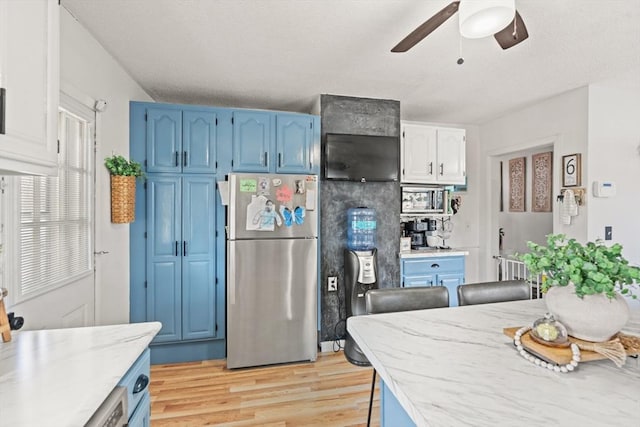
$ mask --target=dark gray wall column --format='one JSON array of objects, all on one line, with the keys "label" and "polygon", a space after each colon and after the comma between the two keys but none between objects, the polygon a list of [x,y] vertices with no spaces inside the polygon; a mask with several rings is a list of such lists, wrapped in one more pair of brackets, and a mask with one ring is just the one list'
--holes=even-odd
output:
[{"label": "dark gray wall column", "polygon": [[[376,210],[377,226],[378,273],[379,287],[392,287],[399,286],[399,247],[400,227],[399,223],[400,207],[400,187],[398,182],[384,182],[366,183],[322,180],[320,196],[321,210],[321,314],[321,342],[345,337],[344,251],[346,244],[347,209],[354,207],[365,206]],[[339,133],[398,137],[398,144],[400,135],[400,101],[349,97],[330,95],[321,95],[321,116],[322,144],[324,149],[325,135],[329,133]],[[329,276],[338,276],[338,292],[327,292],[327,280]]]}]

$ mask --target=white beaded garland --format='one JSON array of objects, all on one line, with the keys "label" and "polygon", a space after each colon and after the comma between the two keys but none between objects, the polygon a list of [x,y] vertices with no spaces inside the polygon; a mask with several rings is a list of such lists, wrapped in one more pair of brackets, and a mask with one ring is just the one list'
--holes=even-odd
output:
[{"label": "white beaded garland", "polygon": [[575,343],[571,343],[572,360],[567,364],[563,366],[550,363],[540,359],[526,351],[522,345],[521,340],[522,335],[529,331],[532,327],[522,327],[514,334],[514,345],[522,357],[540,367],[556,372],[568,373],[574,370],[578,365],[581,359],[580,349]]}]

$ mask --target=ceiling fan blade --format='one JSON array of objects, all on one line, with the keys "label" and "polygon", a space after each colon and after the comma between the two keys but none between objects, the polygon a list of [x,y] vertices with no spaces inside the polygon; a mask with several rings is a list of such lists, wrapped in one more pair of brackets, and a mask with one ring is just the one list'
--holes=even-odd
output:
[{"label": "ceiling fan blade", "polygon": [[422,40],[441,25],[458,11],[459,1],[454,1],[438,12],[425,22],[418,27],[394,47],[390,52],[405,52]]},{"label": "ceiling fan blade", "polygon": [[495,34],[494,36],[496,40],[503,49],[507,49],[516,45],[528,38],[528,33],[525,25],[519,13],[517,11],[513,21],[502,30]]}]

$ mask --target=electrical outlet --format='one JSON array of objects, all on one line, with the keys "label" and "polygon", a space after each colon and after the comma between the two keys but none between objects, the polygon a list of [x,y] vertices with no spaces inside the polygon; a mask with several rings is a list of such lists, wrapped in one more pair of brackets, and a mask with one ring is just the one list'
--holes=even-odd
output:
[{"label": "electrical outlet", "polygon": [[328,283],[327,281],[328,287],[328,291],[330,292],[337,291],[337,277],[333,276],[329,276],[331,277],[328,277]]}]

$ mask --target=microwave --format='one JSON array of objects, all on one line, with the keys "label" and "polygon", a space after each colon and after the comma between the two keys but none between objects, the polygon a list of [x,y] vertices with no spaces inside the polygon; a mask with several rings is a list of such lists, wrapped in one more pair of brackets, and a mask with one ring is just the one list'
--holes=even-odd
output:
[{"label": "microwave", "polygon": [[402,200],[401,207],[401,214],[444,214],[448,213],[448,190],[438,187],[428,187],[406,186],[401,186],[401,193]]}]

